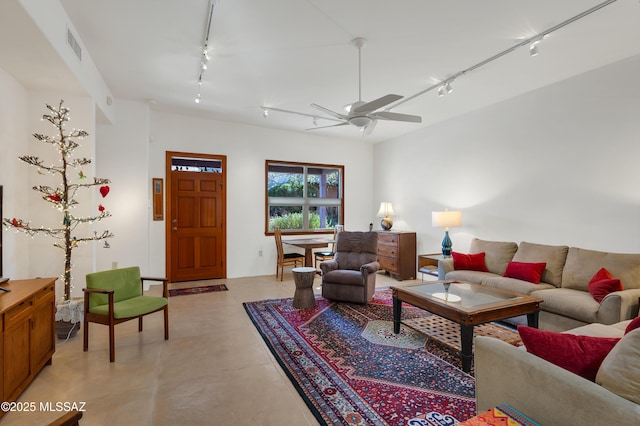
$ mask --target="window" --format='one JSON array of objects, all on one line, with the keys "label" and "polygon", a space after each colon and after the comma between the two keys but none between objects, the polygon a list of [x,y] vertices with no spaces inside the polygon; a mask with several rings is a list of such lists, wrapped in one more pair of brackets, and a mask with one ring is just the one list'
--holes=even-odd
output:
[{"label": "window", "polygon": [[207,173],[222,173],[222,161],[218,160],[198,158],[176,157],[171,157],[171,171],[178,171],[200,172]]},{"label": "window", "polygon": [[265,234],[271,234],[276,226],[280,227],[283,233],[333,232],[335,226],[344,222],[344,200],[343,196],[344,180],[344,166],[303,163],[296,163],[266,160],[266,219]]}]

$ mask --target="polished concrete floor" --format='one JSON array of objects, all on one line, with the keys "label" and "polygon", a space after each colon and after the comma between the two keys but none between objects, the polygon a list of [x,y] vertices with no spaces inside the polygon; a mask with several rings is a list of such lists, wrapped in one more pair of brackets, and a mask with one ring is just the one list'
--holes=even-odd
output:
[{"label": "polished concrete floor", "polygon": [[[109,363],[107,326],[90,324],[89,352],[82,351],[82,330],[69,341],[58,340],[52,364],[45,367],[20,397],[20,402],[35,402],[35,411],[7,413],[0,421],[0,425],[44,425],[65,413],[40,409],[40,403],[84,404],[83,425],[314,425],[318,423],[272,355],[243,308],[242,302],[291,297],[295,290],[291,272],[287,270],[284,281],[280,282],[273,276],[267,276],[183,283],[172,287],[203,285],[225,281],[229,291],[170,297],[170,340],[164,341],[161,312],[145,317],[144,332],[138,333],[136,320],[116,326],[116,361]],[[377,287],[415,283],[421,280],[399,282],[383,274],[377,274]],[[313,290],[319,295],[321,279],[317,275]],[[160,294],[160,286],[153,286],[149,294]]]}]

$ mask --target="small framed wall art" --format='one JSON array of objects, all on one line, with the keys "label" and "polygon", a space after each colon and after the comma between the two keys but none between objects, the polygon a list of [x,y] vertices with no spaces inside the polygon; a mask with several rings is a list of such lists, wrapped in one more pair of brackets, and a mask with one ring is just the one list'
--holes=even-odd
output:
[{"label": "small framed wall art", "polygon": [[164,219],[163,210],[163,178],[153,178],[152,181],[153,221],[160,221]]}]

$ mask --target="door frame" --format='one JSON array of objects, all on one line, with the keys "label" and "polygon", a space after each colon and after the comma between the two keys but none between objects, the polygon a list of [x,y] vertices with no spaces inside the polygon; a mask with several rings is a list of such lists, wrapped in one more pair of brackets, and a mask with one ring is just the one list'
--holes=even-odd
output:
[{"label": "door frame", "polygon": [[166,151],[165,160],[165,189],[166,193],[165,200],[165,264],[166,266],[165,271],[166,277],[171,277],[171,224],[172,190],[171,168],[172,164],[172,157],[200,158],[221,161],[222,165],[222,180],[223,184],[222,197],[222,202],[224,207],[224,217],[222,231],[224,240],[222,278],[227,278],[227,223],[226,219],[227,191],[226,155],[181,152],[177,151]]}]

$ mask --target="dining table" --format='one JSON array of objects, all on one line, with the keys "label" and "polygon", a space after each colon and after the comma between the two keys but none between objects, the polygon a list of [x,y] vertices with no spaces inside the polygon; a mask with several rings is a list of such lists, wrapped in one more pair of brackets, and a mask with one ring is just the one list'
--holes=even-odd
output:
[{"label": "dining table", "polygon": [[328,247],[332,243],[336,241],[332,239],[316,238],[301,238],[299,239],[287,239],[282,241],[283,243],[299,247],[304,248],[305,252],[305,267],[313,267],[313,249],[317,248],[321,248]]}]

